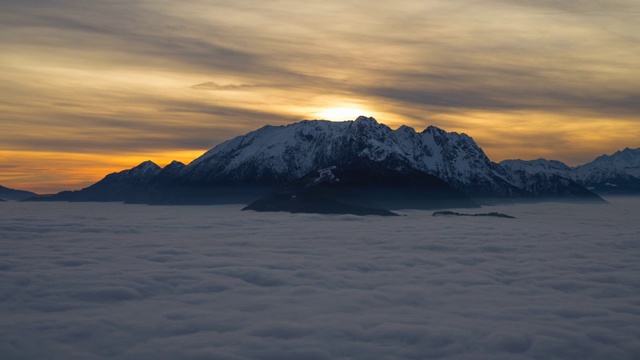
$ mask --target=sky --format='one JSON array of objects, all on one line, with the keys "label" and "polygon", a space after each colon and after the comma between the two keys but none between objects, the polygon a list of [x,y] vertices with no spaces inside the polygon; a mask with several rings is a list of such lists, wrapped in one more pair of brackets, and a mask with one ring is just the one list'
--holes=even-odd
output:
[{"label": "sky", "polygon": [[398,217],[241,212],[241,206],[151,206],[114,203],[0,202],[0,358],[25,360],[112,359],[158,360],[324,359],[472,359],[535,360],[598,359],[637,360],[640,356],[640,271],[637,211],[640,197],[612,198],[609,204],[544,203],[495,206],[485,210],[509,214],[516,218],[432,216],[428,211],[408,210]]},{"label": "sky", "polygon": [[405,123],[420,131],[430,125],[472,136],[492,160],[549,158],[577,165],[626,147],[640,147],[640,21],[640,3],[634,0],[575,1],[533,0],[400,0],[392,2],[349,0],[313,2],[236,0],[232,1],[117,0],[107,1],[54,0],[0,0],[0,185],[43,193],[86,187],[108,173],[129,168],[149,159],[163,166],[173,159],[188,163],[218,143],[268,124],[277,125],[308,119],[348,120],[364,114],[395,128]]}]

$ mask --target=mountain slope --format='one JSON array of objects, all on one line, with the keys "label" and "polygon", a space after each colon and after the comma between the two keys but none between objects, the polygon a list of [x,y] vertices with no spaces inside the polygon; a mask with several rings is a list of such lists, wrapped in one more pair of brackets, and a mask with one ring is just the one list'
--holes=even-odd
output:
[{"label": "mountain slope", "polygon": [[555,160],[548,160],[540,158],[535,160],[525,161],[527,160],[505,160],[500,162],[499,165],[506,169],[511,173],[518,173],[535,174],[542,173],[551,175],[553,174],[567,177],[571,177],[572,168],[562,162]]},{"label": "mountain slope", "polygon": [[538,197],[545,197],[561,199],[575,199],[597,201],[604,201],[597,195],[583,186],[572,180],[572,168],[561,162],[554,160],[539,159],[530,161],[518,160],[504,160],[499,164],[509,172],[511,181],[517,186],[524,189]]},{"label": "mountain slope", "polygon": [[392,160],[379,162],[363,157],[348,163],[314,171],[306,176],[254,201],[242,210],[335,213],[342,213],[386,215],[379,210],[396,209],[424,209],[478,207],[478,205],[466,195],[438,178],[415,169],[404,163]]},{"label": "mountain slope", "polygon": [[136,198],[140,194],[145,192],[147,187],[154,182],[161,171],[160,167],[151,161],[145,161],[134,168],[107,175],[103,179],[88,187],[77,191],[65,191],[51,196],[34,199],[35,200],[79,201],[128,201]]},{"label": "mountain slope", "polygon": [[0,199],[5,200],[20,200],[25,199],[36,196],[38,194],[28,191],[11,189],[0,185]]}]

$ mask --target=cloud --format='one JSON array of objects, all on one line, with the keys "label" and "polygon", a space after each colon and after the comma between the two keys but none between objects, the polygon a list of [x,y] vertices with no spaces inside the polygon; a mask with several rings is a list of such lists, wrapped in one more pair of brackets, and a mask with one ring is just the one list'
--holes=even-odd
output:
[{"label": "cloud", "polygon": [[528,0],[523,1],[505,0],[498,0],[493,3],[502,3],[509,6],[517,7],[523,11],[527,11],[537,12],[543,14],[587,14],[591,13],[600,14],[615,14],[640,12],[640,9],[636,4],[626,1],[617,1],[595,2],[584,0],[570,2],[566,2],[554,0],[534,1]]},{"label": "cloud", "polygon": [[[97,155],[104,152],[137,153],[144,146],[149,152],[206,149],[221,141],[265,125],[305,119],[341,104],[356,104],[384,122],[398,126],[402,123],[423,128],[430,124],[466,133],[495,146],[498,161],[507,157],[540,157],[532,150],[546,147],[545,136],[535,122],[528,123],[518,112],[570,122],[576,130],[584,123],[609,122],[615,130],[607,141],[595,142],[583,154],[572,154],[566,159],[586,159],[613,150],[613,142],[635,147],[640,74],[637,70],[639,24],[632,15],[640,10],[632,0],[558,2],[550,1],[396,1],[393,5],[352,0],[307,4],[286,0],[271,4],[255,1],[115,1],[103,2],[30,0],[4,3],[0,19],[0,43],[5,50],[0,61],[0,110],[4,115],[1,150],[14,152],[0,162],[24,159],[24,151],[87,152]],[[518,131],[514,138],[534,133],[541,134],[530,148],[495,141],[507,117]],[[579,137],[585,143],[602,133],[592,128],[562,135],[563,143]],[[503,121],[495,122],[488,116],[477,122],[479,112],[492,112]],[[565,161],[560,148],[550,155]]]},{"label": "cloud", "polygon": [[235,84],[230,84],[220,85],[214,82],[206,82],[204,83],[191,86],[195,89],[210,90],[237,90],[250,89],[255,88],[260,86],[258,85],[242,84],[237,85]]},{"label": "cloud", "polygon": [[494,206],[494,210],[517,216],[516,220],[434,217],[423,211],[411,210],[396,218],[241,212],[239,205],[170,207],[100,203],[2,203],[7,216],[1,219],[0,279],[0,358],[156,359],[160,357],[192,359],[383,358],[458,358],[563,359],[571,357],[633,359],[638,355],[637,271],[637,226],[632,215],[639,199],[619,198],[606,205],[581,205],[554,203]]}]

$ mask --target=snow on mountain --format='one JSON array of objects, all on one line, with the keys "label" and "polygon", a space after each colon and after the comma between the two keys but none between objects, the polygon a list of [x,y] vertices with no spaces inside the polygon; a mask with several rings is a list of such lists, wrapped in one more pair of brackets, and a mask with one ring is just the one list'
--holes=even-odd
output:
[{"label": "snow on mountain", "polygon": [[156,164],[149,160],[144,162],[133,168],[119,172],[110,174],[105,177],[102,181],[109,182],[131,182],[141,184],[150,182],[154,180],[156,176],[160,173],[162,169]]},{"label": "snow on mountain", "polygon": [[182,174],[187,181],[198,183],[222,183],[226,182],[249,183],[269,182],[284,183],[301,177],[312,171],[361,158],[377,161],[396,159],[444,180],[470,193],[497,195],[508,195],[520,191],[509,183],[507,172],[489,159],[471,138],[465,134],[449,133],[432,126],[419,133],[406,125],[394,130],[372,118],[361,116],[354,121],[336,122],[320,120],[304,121],[284,126],[267,126],[227,141],[210,150],[187,166]]},{"label": "snow on mountain", "polygon": [[35,201],[46,201],[50,200],[59,201],[122,201],[129,200],[136,197],[139,193],[156,180],[161,168],[151,161],[146,161],[133,168],[119,172],[109,174],[101,180],[90,186],[80,190],[74,191],[64,191],[54,195],[35,199]]},{"label": "snow on mountain", "polygon": [[187,165],[174,161],[163,169],[151,161],[146,161],[131,169],[108,175],[100,181],[82,190],[57,194],[42,200],[91,201],[122,201],[152,203],[204,203],[225,197],[246,198],[294,181],[319,170],[363,160],[406,174],[416,171],[437,177],[468,195],[476,197],[566,196],[577,197],[594,195],[584,189],[583,184],[597,190],[599,185],[589,185],[580,179],[600,176],[598,180],[606,179],[605,190],[614,187],[628,191],[640,191],[640,179],[630,174],[640,174],[639,150],[626,149],[610,156],[603,156],[586,165],[573,169],[560,162],[541,159],[530,161],[508,160],[498,164],[491,161],[473,139],[465,134],[450,133],[431,125],[420,133],[406,125],[394,130],[370,117],[362,116],[353,121],[335,122],[320,120],[308,120],[284,126],[267,126],[221,143]]},{"label": "snow on mountain", "polygon": [[585,184],[604,183],[611,179],[620,177],[627,178],[633,177],[640,178],[640,148],[636,149],[625,148],[624,150],[618,151],[611,155],[604,155],[600,156],[593,161],[589,163],[576,167],[574,171],[574,175],[577,180]]},{"label": "snow on mountain", "polygon": [[500,162],[500,165],[509,172],[511,181],[517,186],[526,190],[535,195],[541,196],[590,199],[591,198],[599,200],[598,196],[593,193],[581,185],[572,180],[572,168],[561,162],[556,160],[541,159],[527,161],[523,160],[507,160]]},{"label": "snow on mountain", "polygon": [[[551,176],[569,179],[594,192],[601,194],[615,194],[636,193],[640,192],[640,149],[631,149],[627,148],[610,155],[602,155],[591,162],[577,167],[571,168],[560,162],[541,159],[531,161],[515,160],[506,160],[499,164],[511,174],[511,179],[514,184],[527,190],[535,193],[528,184],[536,181],[543,182]],[[573,190],[580,190],[572,185]]]},{"label": "snow on mountain", "polygon": [[585,186],[599,193],[608,194],[635,194],[640,193],[640,148],[636,149],[626,148],[611,155],[603,155],[597,158],[592,162],[576,167],[573,172],[574,179]]},{"label": "snow on mountain", "polygon": [[528,174],[535,174],[542,173],[552,175],[550,174],[555,174],[567,177],[569,177],[572,170],[572,168],[562,162],[555,160],[548,160],[540,158],[540,159],[527,161],[523,160],[505,160],[499,163],[504,168],[512,173],[521,172]]}]

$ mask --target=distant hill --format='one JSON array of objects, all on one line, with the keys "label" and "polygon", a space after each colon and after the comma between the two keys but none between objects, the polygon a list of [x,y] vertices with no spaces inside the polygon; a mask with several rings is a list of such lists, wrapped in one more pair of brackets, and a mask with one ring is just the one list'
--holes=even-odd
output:
[{"label": "distant hill", "polygon": [[37,194],[29,191],[11,189],[0,185],[0,200],[21,200],[37,196]]}]

